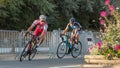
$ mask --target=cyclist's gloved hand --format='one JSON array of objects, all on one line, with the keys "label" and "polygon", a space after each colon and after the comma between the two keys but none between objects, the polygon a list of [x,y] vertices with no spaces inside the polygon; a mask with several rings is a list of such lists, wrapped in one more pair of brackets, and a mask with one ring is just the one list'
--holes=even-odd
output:
[{"label": "cyclist's gloved hand", "polygon": [[60,37],[63,37],[61,36],[65,34],[60,34]]},{"label": "cyclist's gloved hand", "polygon": [[60,36],[62,40],[63,42],[64,40],[64,38],[62,36],[65,34],[60,34]]},{"label": "cyclist's gloved hand", "polygon": [[26,37],[28,33],[29,32],[25,32],[23,36],[24,37]]}]

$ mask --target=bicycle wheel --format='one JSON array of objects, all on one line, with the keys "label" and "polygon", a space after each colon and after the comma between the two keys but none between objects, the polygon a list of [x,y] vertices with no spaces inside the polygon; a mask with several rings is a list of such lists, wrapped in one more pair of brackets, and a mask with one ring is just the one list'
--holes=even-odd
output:
[{"label": "bicycle wheel", "polygon": [[24,48],[20,55],[20,61],[21,61],[26,58],[26,57],[28,54],[28,49],[30,42],[28,42]]},{"label": "bicycle wheel", "polygon": [[35,56],[37,52],[37,50],[38,49],[34,48],[30,51],[32,52],[28,55],[28,59],[29,61],[33,59]]},{"label": "bicycle wheel", "polygon": [[66,53],[67,49],[66,42],[64,42],[66,41],[62,42],[58,45],[57,52],[57,57],[60,59],[64,57]]},{"label": "bicycle wheel", "polygon": [[82,45],[80,41],[79,42],[74,44],[72,49],[71,54],[73,58],[77,58],[81,53],[82,49]]}]

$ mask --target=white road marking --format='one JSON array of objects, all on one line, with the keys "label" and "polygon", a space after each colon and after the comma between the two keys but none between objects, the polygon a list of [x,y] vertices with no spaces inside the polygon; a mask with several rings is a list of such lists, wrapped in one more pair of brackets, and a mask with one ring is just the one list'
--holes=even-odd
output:
[{"label": "white road marking", "polygon": [[98,65],[86,64],[82,64],[78,65],[72,65],[64,66],[52,67],[48,67],[51,68],[66,68],[79,67],[79,68],[86,67],[92,67],[90,68],[94,67],[99,68],[97,67],[101,68],[105,66],[103,65]]},{"label": "white road marking", "polygon": [[68,66],[64,66],[52,67],[48,67],[51,68],[65,68],[76,67],[80,67],[80,65],[70,65]]}]

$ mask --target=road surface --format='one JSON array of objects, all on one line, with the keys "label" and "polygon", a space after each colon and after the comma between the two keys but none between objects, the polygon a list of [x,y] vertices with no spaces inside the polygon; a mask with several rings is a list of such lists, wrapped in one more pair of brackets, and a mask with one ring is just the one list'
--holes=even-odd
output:
[{"label": "road surface", "polygon": [[57,59],[37,59],[30,61],[24,60],[26,61],[20,62],[17,60],[1,60],[0,63],[0,68],[65,68],[63,67],[67,68],[65,67],[70,68],[68,67],[66,66],[71,66],[69,67],[73,66],[75,66],[71,68],[79,68],[78,64],[79,65],[84,63],[84,59],[80,58],[69,58],[59,59],[55,58]]}]

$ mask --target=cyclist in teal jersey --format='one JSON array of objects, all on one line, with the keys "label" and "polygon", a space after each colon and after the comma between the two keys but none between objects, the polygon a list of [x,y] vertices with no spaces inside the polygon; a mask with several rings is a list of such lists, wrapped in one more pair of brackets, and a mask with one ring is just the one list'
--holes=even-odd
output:
[{"label": "cyclist in teal jersey", "polygon": [[70,50],[67,52],[71,53],[70,52],[74,43],[73,40],[77,41],[75,42],[79,41],[79,37],[81,33],[82,25],[81,27],[80,23],[75,21],[75,18],[71,17],[73,18],[70,18],[69,22],[66,27],[60,35],[61,36],[67,32],[68,30],[72,30],[72,33],[70,41]]}]

